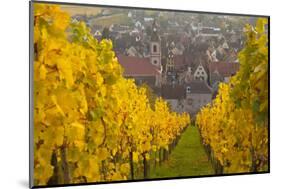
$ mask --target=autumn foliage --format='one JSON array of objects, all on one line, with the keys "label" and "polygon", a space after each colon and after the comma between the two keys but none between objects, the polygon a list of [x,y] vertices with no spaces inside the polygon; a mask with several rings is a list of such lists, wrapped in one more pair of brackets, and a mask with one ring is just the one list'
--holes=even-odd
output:
[{"label": "autumn foliage", "polygon": [[268,46],[266,26],[268,20],[264,19],[258,19],[256,27],[246,26],[246,41],[244,49],[239,54],[240,69],[228,84],[220,84],[218,94],[213,101],[200,111],[196,118],[196,123],[200,130],[204,144],[210,148],[215,159],[217,159],[223,169],[221,173],[255,172],[268,170]]},{"label": "autumn foliage", "polygon": [[131,178],[132,165],[137,164],[144,159],[149,159],[150,154],[161,149],[168,149],[168,147],[190,122],[188,114],[179,114],[170,111],[166,102],[162,98],[157,98],[152,110],[145,88],[136,86],[133,79],[125,79],[122,75],[123,70],[113,52],[111,41],[107,40],[98,41],[92,37],[89,30],[83,22],[72,21],[67,13],[61,11],[58,6],[50,5],[35,4],[34,11],[34,147],[34,185],[57,184],[122,180]]}]

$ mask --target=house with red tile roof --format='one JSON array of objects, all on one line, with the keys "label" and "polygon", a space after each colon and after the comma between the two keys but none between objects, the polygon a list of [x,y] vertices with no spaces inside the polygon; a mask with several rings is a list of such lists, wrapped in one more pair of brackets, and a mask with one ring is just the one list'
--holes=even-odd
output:
[{"label": "house with red tile roof", "polygon": [[124,76],[128,78],[134,78],[137,84],[140,84],[145,83],[152,87],[160,85],[161,79],[161,73],[157,66],[152,65],[149,58],[143,58],[137,57],[127,56],[120,54],[117,57],[118,61],[124,69]]},{"label": "house with red tile roof", "polygon": [[218,83],[221,82],[228,82],[230,78],[231,77],[235,75],[239,69],[240,66],[238,62],[211,62],[209,65],[210,84],[213,88],[216,88]]},{"label": "house with red tile roof", "polygon": [[159,35],[158,34],[158,30],[157,25],[155,19],[152,26],[152,31],[150,41],[150,52],[148,57],[132,56],[128,56],[121,54],[117,54],[117,58],[119,62],[124,69],[124,76],[130,78],[134,78],[137,84],[141,84],[144,83],[148,84],[152,88],[161,86],[162,80],[162,76],[161,49],[161,40]]}]

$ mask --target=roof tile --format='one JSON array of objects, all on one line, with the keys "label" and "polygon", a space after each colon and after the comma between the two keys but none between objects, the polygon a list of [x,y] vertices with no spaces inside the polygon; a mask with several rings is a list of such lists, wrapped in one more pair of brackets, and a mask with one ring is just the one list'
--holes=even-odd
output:
[{"label": "roof tile", "polygon": [[152,65],[150,62],[149,58],[144,58],[127,56],[119,54],[118,56],[117,54],[117,58],[119,62],[124,69],[124,75],[127,76],[155,76],[158,74],[157,67]]},{"label": "roof tile", "polygon": [[210,70],[210,73],[212,73],[216,71],[217,70],[220,75],[224,77],[229,77],[235,74],[236,74],[236,73],[239,69],[239,63],[235,62],[211,62],[209,66]]}]

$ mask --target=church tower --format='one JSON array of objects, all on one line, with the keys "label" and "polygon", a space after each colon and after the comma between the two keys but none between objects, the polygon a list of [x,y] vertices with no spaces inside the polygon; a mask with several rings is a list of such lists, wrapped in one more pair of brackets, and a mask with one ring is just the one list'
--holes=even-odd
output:
[{"label": "church tower", "polygon": [[150,60],[151,64],[157,66],[159,70],[161,70],[162,72],[161,63],[161,42],[160,37],[158,33],[158,30],[157,25],[155,20],[155,18],[152,26],[152,30],[150,44]]},{"label": "church tower", "polygon": [[174,56],[173,52],[169,49],[168,50],[168,57],[166,58],[165,75],[165,80],[166,84],[171,84],[175,82],[176,76],[174,61]]}]

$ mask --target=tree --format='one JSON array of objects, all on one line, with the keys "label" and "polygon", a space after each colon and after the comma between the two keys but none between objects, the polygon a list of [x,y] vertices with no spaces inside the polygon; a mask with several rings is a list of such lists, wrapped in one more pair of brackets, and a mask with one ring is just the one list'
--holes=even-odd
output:
[{"label": "tree", "polygon": [[267,21],[266,19],[259,19],[255,27],[248,25],[246,27],[246,41],[245,46],[239,54],[240,68],[236,75],[232,77],[230,83],[226,84],[220,84],[217,96],[212,102],[201,110],[196,117],[196,123],[199,128],[205,145],[211,148],[212,153],[219,164],[218,169],[222,166],[224,172],[229,173],[247,172],[268,171],[268,91],[268,57],[267,34],[265,28]]},{"label": "tree", "polygon": [[[112,50],[112,41],[105,39],[99,42],[91,35],[90,30],[83,22],[71,22],[69,15],[61,10],[59,6],[55,5],[36,3],[34,9],[34,81],[34,104],[33,108],[34,114],[34,182],[36,186],[44,185],[80,183],[119,180],[129,179],[134,170],[133,165],[148,159],[151,150],[167,147],[181,132],[189,123],[189,114],[178,114],[167,110],[165,101],[159,98],[157,102],[157,110],[152,110],[148,100],[146,89],[142,87],[137,87],[133,79],[127,79],[122,76],[123,70]],[[150,129],[156,125],[162,129],[154,133]],[[152,144],[152,139],[159,135],[162,137],[156,142]]]},{"label": "tree", "polygon": [[108,27],[104,27],[103,31],[102,32],[102,38],[100,39],[110,39],[110,32]]}]

